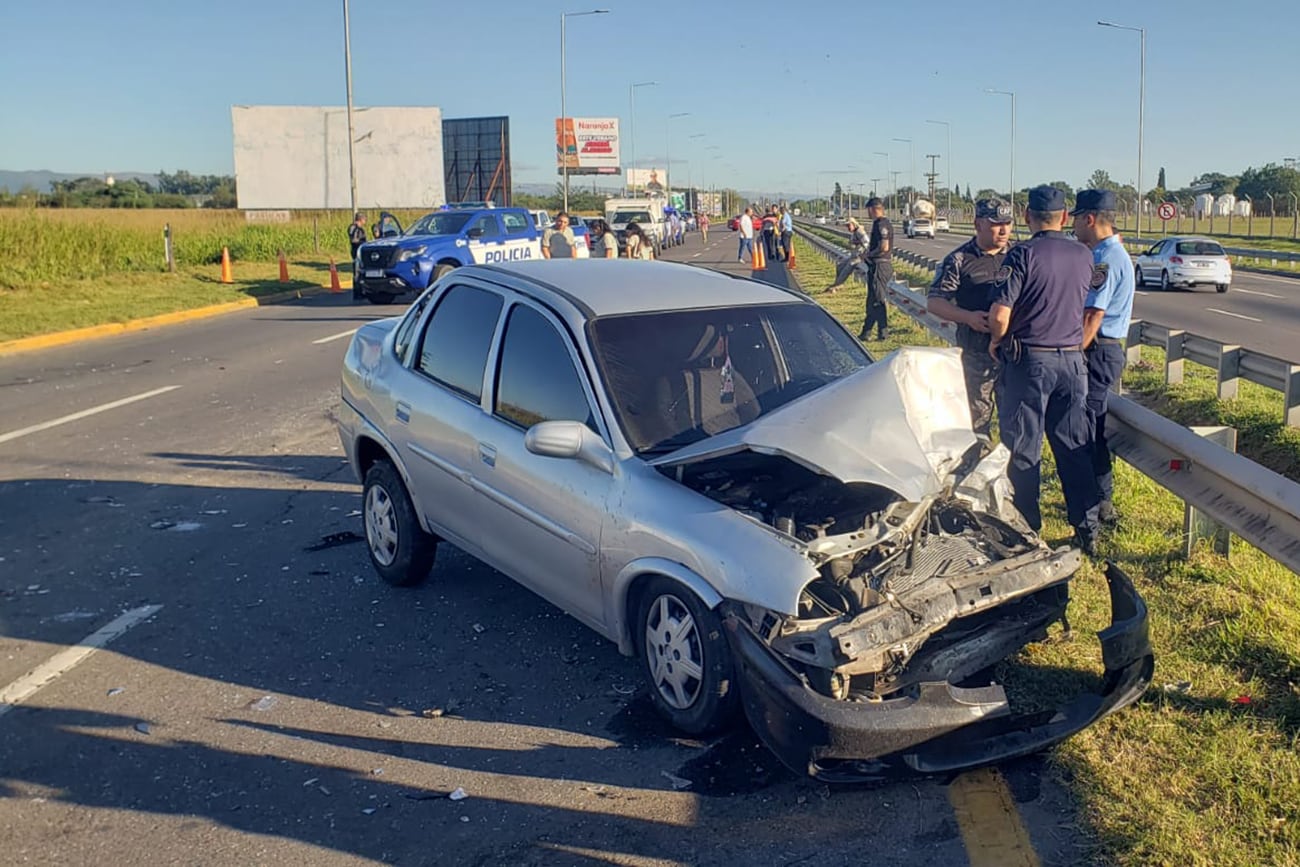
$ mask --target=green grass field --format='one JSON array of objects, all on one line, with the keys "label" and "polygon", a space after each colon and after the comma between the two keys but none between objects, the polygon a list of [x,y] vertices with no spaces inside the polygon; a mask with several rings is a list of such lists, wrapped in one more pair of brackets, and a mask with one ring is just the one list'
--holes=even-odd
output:
[{"label": "green grass field", "polygon": [[[1116,502],[1124,519],[1102,542],[1101,552],[1133,578],[1148,603],[1157,664],[1153,686],[1140,701],[1065,742],[1047,757],[1051,772],[1075,794],[1090,847],[1079,852],[1077,863],[1104,865],[1204,865],[1212,867],[1300,864],[1300,577],[1235,538],[1230,562],[1202,547],[1186,560],[1181,555],[1182,504],[1142,474],[1119,462],[1116,469]],[[998,672],[1012,695],[1039,704],[1067,689],[1095,682],[1102,669],[1095,633],[1109,622],[1109,599],[1101,571],[1088,563],[1075,581],[1071,609],[1072,638],[1057,631],[1047,641],[1030,647]],[[1187,382],[1174,390],[1149,381],[1159,359],[1145,357],[1143,364],[1126,372],[1125,385],[1189,414],[1208,386],[1189,366]],[[1050,544],[1065,544],[1070,537],[1061,492],[1047,458],[1044,475],[1044,536]],[[863,319],[865,286],[853,280],[834,295],[813,296],[856,333]],[[901,346],[939,343],[900,311],[892,310],[889,342],[865,344],[876,356]],[[834,268],[802,239],[796,241],[800,282],[810,289],[830,284]],[[896,273],[916,285],[924,274],[896,263]],[[1239,403],[1254,401],[1244,391]]]}]

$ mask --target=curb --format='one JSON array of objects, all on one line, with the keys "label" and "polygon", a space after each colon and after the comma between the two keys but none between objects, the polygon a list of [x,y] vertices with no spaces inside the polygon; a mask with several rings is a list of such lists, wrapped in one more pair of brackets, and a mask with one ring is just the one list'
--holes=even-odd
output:
[{"label": "curb", "polygon": [[222,315],[240,310],[305,298],[321,294],[330,294],[329,288],[321,286],[287,291],[259,297],[250,297],[236,301],[151,316],[122,323],[111,323],[37,335],[0,342],[0,357],[49,348],[158,327]]}]

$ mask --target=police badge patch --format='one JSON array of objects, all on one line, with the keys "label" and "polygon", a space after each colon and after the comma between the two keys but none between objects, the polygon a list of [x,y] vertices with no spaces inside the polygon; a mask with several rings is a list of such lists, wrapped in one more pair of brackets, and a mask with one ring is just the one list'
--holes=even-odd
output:
[{"label": "police badge patch", "polygon": [[1007,282],[1011,275],[1011,267],[1007,265],[1002,265],[995,275],[994,282],[1000,283]]},{"label": "police badge patch", "polygon": [[1098,289],[1105,284],[1108,274],[1109,267],[1107,263],[1098,263],[1093,266],[1090,285],[1094,289]]}]

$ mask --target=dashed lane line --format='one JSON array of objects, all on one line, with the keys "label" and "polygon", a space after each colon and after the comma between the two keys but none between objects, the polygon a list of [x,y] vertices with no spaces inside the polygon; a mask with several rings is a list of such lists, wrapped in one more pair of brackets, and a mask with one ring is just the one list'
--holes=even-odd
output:
[{"label": "dashed lane line", "polygon": [[961,774],[948,787],[949,799],[960,828],[970,867],[1039,867],[1040,863],[1004,778],[996,769],[982,768]]},{"label": "dashed lane line", "polygon": [[311,341],[313,345],[318,345],[328,343],[352,335],[360,329],[358,327],[337,334]]},{"label": "dashed lane line", "polygon": [[1237,318],[1254,322],[1262,322],[1262,319],[1246,315],[1231,312],[1214,308],[1205,308],[1207,312],[1217,313],[1221,315]]},{"label": "dashed lane line", "polygon": [[1285,297],[1277,294],[1253,290],[1236,287],[1233,291],[1237,293],[1262,296],[1272,298],[1282,298]]},{"label": "dashed lane line", "polygon": [[0,435],[0,444],[104,412],[164,394],[180,388],[179,384],[164,387],[94,407],[49,421],[5,433]]},{"label": "dashed lane line", "polygon": [[162,609],[163,605],[146,605],[127,611],[77,644],[59,652],[27,674],[0,689],[0,716],[2,716],[90,656],[141,622],[155,615]]}]

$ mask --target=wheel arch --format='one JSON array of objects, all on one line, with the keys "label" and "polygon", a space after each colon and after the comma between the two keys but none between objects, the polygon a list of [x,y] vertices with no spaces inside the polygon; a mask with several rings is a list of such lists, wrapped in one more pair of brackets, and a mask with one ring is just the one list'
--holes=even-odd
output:
[{"label": "wheel arch", "polygon": [[705,579],[683,564],[663,558],[643,558],[631,562],[623,568],[615,579],[612,596],[611,631],[621,653],[628,656],[634,655],[636,647],[632,634],[632,624],[641,589],[653,578],[662,577],[676,581],[693,592],[708,609],[713,610],[724,600],[720,593]]},{"label": "wheel arch", "polygon": [[394,449],[387,443],[368,432],[363,432],[358,436],[355,447],[356,467],[359,479],[363,481],[370,468],[378,461],[385,461],[394,466],[416,513],[417,518],[422,528],[431,534],[436,531],[429,525],[417,491],[403,462],[397,459]]}]

